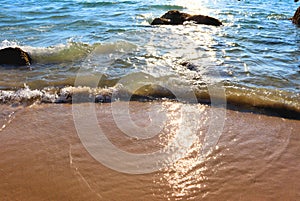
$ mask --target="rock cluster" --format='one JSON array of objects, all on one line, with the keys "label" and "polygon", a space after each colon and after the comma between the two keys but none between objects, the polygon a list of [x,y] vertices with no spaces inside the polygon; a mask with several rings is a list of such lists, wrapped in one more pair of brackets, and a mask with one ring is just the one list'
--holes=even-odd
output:
[{"label": "rock cluster", "polygon": [[166,13],[159,18],[155,18],[152,22],[151,25],[182,25],[184,22],[189,21],[195,22],[197,24],[204,24],[208,25],[221,26],[222,24],[222,22],[217,19],[214,18],[209,16],[199,15],[192,15],[178,11],[179,10],[171,10]]}]

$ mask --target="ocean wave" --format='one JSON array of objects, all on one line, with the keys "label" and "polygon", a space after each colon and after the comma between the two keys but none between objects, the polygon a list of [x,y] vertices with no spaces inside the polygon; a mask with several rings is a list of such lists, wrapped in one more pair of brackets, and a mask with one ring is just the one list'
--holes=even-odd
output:
[{"label": "ocean wave", "polygon": [[173,5],[150,5],[149,8],[149,10],[155,9],[167,11],[165,10],[181,10],[185,8],[185,6]]},{"label": "ocean wave", "polygon": [[[88,98],[80,98],[81,101],[107,102],[118,100],[153,100],[165,98],[175,100],[189,102],[187,98],[183,98],[187,89],[192,91],[198,102],[210,104],[212,96],[206,86],[219,80],[224,86],[225,93],[224,98],[228,104],[239,108],[246,107],[262,108],[290,113],[300,114],[300,96],[298,88],[289,91],[283,84],[271,86],[272,79],[267,80],[264,76],[264,83],[259,82],[252,78],[250,83],[245,81],[238,84],[225,79],[227,77],[216,78],[209,73],[205,65],[209,64],[204,57],[195,60],[196,64],[193,68],[182,65],[180,60],[172,55],[157,55],[141,51],[142,47],[127,41],[119,41],[108,43],[96,43],[90,44],[79,42],[69,41],[65,44],[58,44],[54,46],[42,47],[23,46],[14,41],[3,40],[0,44],[0,48],[9,47],[19,47],[30,53],[34,62],[32,66],[33,70],[23,69],[2,69],[0,84],[0,102],[7,104],[30,104],[34,102],[51,103],[71,103],[74,95],[84,95]],[[85,83],[75,85],[76,81],[82,75]],[[98,79],[98,84],[88,85],[94,78]],[[170,90],[167,86],[172,86],[172,80],[176,80],[177,84]],[[211,62],[209,67],[214,66],[215,62]],[[130,86],[135,84],[143,87]],[[24,82],[27,86],[22,88]],[[177,98],[179,93],[182,98]],[[185,61],[186,57],[181,60]],[[175,94],[173,90],[177,90]]]},{"label": "ocean wave", "polygon": [[67,42],[67,44],[58,44],[54,46],[44,47],[40,47],[26,46],[20,45],[18,42],[5,40],[0,43],[0,49],[2,49],[8,47],[18,47],[29,53],[33,61],[33,63],[58,63],[72,61],[81,59],[86,57],[89,52],[93,50],[93,46],[97,46],[99,44],[91,45],[82,43],[74,42]]},{"label": "ocean wave", "polygon": [[99,1],[95,2],[78,2],[79,5],[81,5],[86,8],[102,7],[105,6],[113,6],[117,4],[123,4],[127,5],[136,4],[136,2],[132,1],[120,1],[116,2],[102,1],[97,2]]},{"label": "ocean wave", "polygon": [[273,110],[280,110],[287,113],[292,112],[300,113],[300,94],[290,92],[276,89],[257,88],[241,87],[226,87],[226,96],[227,102],[238,107],[244,106],[248,107],[263,108]]},{"label": "ocean wave", "polygon": [[54,46],[44,47],[22,46],[18,42],[5,40],[0,43],[0,49],[11,47],[18,47],[29,53],[30,56],[32,57],[33,63],[43,64],[64,63],[66,62],[81,61],[87,58],[88,55],[92,53],[94,55],[96,54],[94,53],[103,54],[128,51],[131,49],[135,49],[136,45],[125,41],[119,41],[108,43],[95,43],[91,44],[80,42],[67,41],[67,44],[58,44]]},{"label": "ocean wave", "polygon": [[[115,101],[142,101],[165,100],[182,101],[182,98],[177,97],[179,93],[159,85],[149,83],[136,90],[133,90],[129,87],[122,84],[117,84],[112,87],[96,87],[96,88],[85,86],[69,86],[60,88],[58,87],[47,87],[41,90],[35,89],[31,89],[26,85],[21,89],[15,91],[11,90],[0,90],[0,102],[3,104],[16,104],[29,105],[33,103],[67,103],[90,102],[102,102],[100,103]],[[293,94],[281,91],[272,91],[264,89],[251,89],[231,87],[225,87],[225,97],[217,97],[218,95],[212,95],[206,87],[202,88],[194,89],[193,91],[196,98],[199,103],[211,104],[211,99],[225,98],[225,102],[228,108],[246,109],[251,109],[255,108],[261,110],[277,112],[282,115],[295,118],[299,118],[300,110],[300,94]],[[179,89],[177,90],[183,93],[178,96],[184,96],[185,92]],[[188,98],[183,98],[185,102],[189,102]]]}]

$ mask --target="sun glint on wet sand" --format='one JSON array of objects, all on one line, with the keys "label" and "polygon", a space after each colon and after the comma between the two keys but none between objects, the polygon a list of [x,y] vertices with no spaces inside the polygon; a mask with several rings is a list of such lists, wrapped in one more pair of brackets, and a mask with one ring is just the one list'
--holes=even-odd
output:
[{"label": "sun glint on wet sand", "polygon": [[[74,124],[71,104],[43,104],[24,108],[11,108],[7,106],[1,105],[0,156],[0,194],[1,200],[168,200],[297,200],[300,196],[300,185],[298,181],[300,174],[300,122],[296,120],[227,110],[224,128],[218,142],[207,156],[199,159],[203,138],[209,126],[208,122],[210,107],[202,105],[193,105],[195,112],[201,109],[201,116],[192,123],[199,124],[199,139],[190,148],[188,154],[174,163],[155,172],[147,174],[126,174],[111,169],[98,162],[89,154],[80,141]],[[95,106],[98,122],[109,140],[118,148],[127,152],[136,153],[148,153],[162,148],[173,136],[172,132],[177,130],[183,104],[171,102],[155,102],[149,103],[129,102],[130,118],[140,127],[144,127],[152,121],[150,113],[152,108],[163,110],[167,117],[164,125],[159,134],[148,139],[141,140],[124,134],[117,125],[111,112],[111,104],[99,104]],[[120,102],[115,105],[121,107],[128,103]],[[81,104],[84,109],[89,104]]]}]

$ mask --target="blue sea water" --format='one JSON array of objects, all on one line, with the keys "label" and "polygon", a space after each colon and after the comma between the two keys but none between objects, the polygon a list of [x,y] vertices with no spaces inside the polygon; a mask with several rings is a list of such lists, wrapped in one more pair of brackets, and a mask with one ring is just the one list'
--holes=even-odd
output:
[{"label": "blue sea water", "polygon": [[[16,0],[2,0],[0,14],[0,47],[17,46],[29,52],[34,62],[30,67],[15,68],[4,66],[0,67],[0,79],[1,101],[8,102],[21,94],[20,89],[25,91],[55,94],[54,102],[63,90],[74,90],[77,77],[84,77],[86,82],[80,84],[94,89],[99,94],[104,92],[100,89],[125,90],[133,94],[151,97],[174,97],[168,86],[183,90],[187,87],[192,88],[199,101],[211,98],[207,86],[216,84],[224,89],[227,102],[235,104],[284,109],[300,112],[300,54],[300,29],[289,20],[299,5],[291,0],[257,0],[251,1],[247,0],[235,1],[205,0],[191,1],[167,0],[163,1],[149,0],[142,1],[132,0],[31,0],[24,1]],[[193,14],[209,15],[222,21],[223,27],[189,24],[174,26],[150,26],[151,21],[168,11],[174,9]],[[89,81],[96,77],[100,78],[95,86]],[[190,66],[180,65],[184,62],[189,62]],[[132,87],[133,82],[136,86]]]}]

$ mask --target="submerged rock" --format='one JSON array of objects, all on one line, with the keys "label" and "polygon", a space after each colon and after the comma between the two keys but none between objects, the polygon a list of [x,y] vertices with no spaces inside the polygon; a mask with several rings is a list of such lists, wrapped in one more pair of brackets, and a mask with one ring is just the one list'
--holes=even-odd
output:
[{"label": "submerged rock", "polygon": [[10,47],[8,47],[0,50],[0,65],[3,64],[17,66],[27,66],[31,64],[32,60],[29,54],[21,49],[17,47],[16,48]]},{"label": "submerged rock", "polygon": [[180,65],[184,66],[188,69],[192,71],[197,71],[198,69],[196,65],[192,63],[188,62],[181,62]]},{"label": "submerged rock", "polygon": [[152,21],[151,25],[181,25],[185,22],[188,21],[192,21],[196,23],[197,24],[204,24],[208,25],[221,26],[222,24],[222,22],[215,18],[209,16],[199,15],[192,15],[185,13],[183,13],[177,10],[173,10],[169,11],[159,18],[156,18]]},{"label": "submerged rock", "polygon": [[298,7],[298,8],[294,14],[295,15],[291,18],[293,23],[299,25],[300,25],[300,7]]}]

